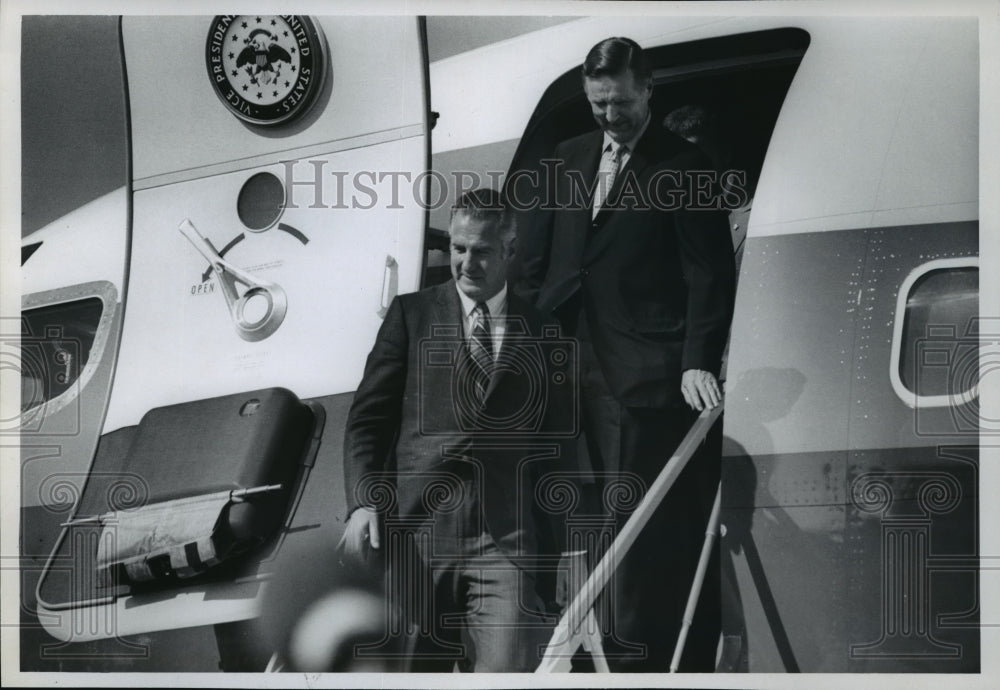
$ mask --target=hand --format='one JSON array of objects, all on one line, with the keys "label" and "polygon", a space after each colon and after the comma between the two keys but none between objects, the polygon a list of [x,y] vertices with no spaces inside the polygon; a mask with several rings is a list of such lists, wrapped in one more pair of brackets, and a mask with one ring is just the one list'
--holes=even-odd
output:
[{"label": "hand", "polygon": [[580,591],[585,583],[588,575],[585,551],[562,553],[558,566],[556,585],[556,602],[560,609],[565,609],[572,601]]},{"label": "hand", "polygon": [[343,544],[345,553],[352,556],[362,557],[365,553],[366,545],[370,543],[371,548],[378,549],[380,545],[380,540],[378,516],[376,511],[367,507],[359,507],[351,513],[341,543]]},{"label": "hand", "polygon": [[721,392],[717,381],[714,375],[708,371],[691,369],[682,372],[681,390],[685,400],[691,408],[700,412],[706,407],[715,408],[721,401]]}]

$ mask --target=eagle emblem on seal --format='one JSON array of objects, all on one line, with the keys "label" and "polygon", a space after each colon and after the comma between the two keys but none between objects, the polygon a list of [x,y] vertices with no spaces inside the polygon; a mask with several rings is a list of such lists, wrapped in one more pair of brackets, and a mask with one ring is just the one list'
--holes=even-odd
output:
[{"label": "eagle emblem on seal", "polygon": [[250,77],[250,83],[255,84],[262,83],[266,85],[281,77],[282,62],[289,67],[292,63],[292,58],[288,51],[277,42],[274,35],[266,29],[260,28],[251,32],[244,42],[248,44],[239,54],[236,60],[236,66],[245,70]]},{"label": "eagle emblem on seal", "polygon": [[299,116],[311,107],[323,85],[326,73],[326,40],[316,25],[306,17],[289,15],[261,16],[216,16],[209,31],[206,59],[209,76],[221,101],[240,119],[254,124],[271,125],[289,121]]}]

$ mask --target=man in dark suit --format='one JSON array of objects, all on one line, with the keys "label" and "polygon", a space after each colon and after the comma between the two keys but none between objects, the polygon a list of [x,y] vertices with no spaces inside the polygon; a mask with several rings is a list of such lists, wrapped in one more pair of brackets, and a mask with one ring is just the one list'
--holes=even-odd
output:
[{"label": "man in dark suit", "polygon": [[[595,496],[609,482],[629,476],[649,487],[693,421],[695,413],[721,401],[718,377],[732,311],[734,287],[733,253],[725,213],[716,209],[710,192],[695,171],[712,171],[711,163],[696,147],[662,128],[650,111],[651,72],[639,46],[628,38],[610,38],[595,45],[583,63],[583,86],[599,129],[563,142],[555,149],[543,208],[550,209],[522,240],[522,292],[543,310],[552,311],[579,342],[586,464],[580,470],[594,478]],[[667,670],[719,476],[718,456],[695,456],[617,572],[611,595],[604,600],[605,651],[613,670]],[[703,646],[695,629],[687,667],[711,671],[714,642],[708,632]],[[621,526],[630,512],[606,506],[604,510]],[[706,585],[706,598],[712,599],[713,572]],[[718,616],[710,609],[701,622]]]},{"label": "man in dark suit", "polygon": [[494,190],[479,190],[462,195],[453,209],[449,230],[453,281],[398,298],[391,303],[368,360],[347,421],[344,460],[347,498],[350,512],[343,543],[349,555],[389,546],[390,591],[413,633],[407,650],[415,670],[451,671],[456,661],[464,671],[534,671],[554,621],[543,613],[552,591],[539,592],[538,580],[555,569],[563,537],[556,504],[535,499],[545,474],[563,469],[576,428],[572,367],[575,358],[572,343],[559,338],[558,326],[507,290],[506,273],[515,252],[516,237],[510,213]]}]

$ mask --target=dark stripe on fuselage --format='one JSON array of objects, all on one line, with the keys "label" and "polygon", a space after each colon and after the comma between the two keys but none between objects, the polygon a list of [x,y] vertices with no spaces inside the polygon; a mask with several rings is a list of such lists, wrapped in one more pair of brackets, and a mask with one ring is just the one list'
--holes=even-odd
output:
[{"label": "dark stripe on fuselage", "polygon": [[[743,635],[743,671],[787,671],[791,659],[800,671],[978,672],[980,657],[977,606],[978,430],[967,421],[976,418],[973,407],[912,409],[891,387],[892,335],[900,286],[913,269],[934,260],[978,255],[978,223],[972,221],[749,238],[744,256],[728,363],[723,479],[724,627],[733,637]],[[943,559],[960,561],[953,570],[935,567]],[[956,324],[957,337],[964,337],[966,324]]]}]

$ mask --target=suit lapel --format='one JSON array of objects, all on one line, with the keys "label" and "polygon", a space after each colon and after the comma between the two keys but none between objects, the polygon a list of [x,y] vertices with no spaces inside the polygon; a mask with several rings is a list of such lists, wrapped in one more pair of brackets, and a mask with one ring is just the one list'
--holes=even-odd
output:
[{"label": "suit lapel", "polygon": [[598,130],[585,140],[583,145],[577,149],[577,155],[574,160],[566,162],[571,169],[579,169],[584,174],[584,183],[591,184],[595,178],[600,165],[601,153],[603,141],[603,131]]},{"label": "suit lapel", "polygon": [[437,293],[434,300],[433,324],[440,326],[449,327],[454,326],[459,328],[459,336],[461,336],[461,329],[463,325],[463,316],[457,287],[454,278],[436,287]]},{"label": "suit lapel", "polygon": [[[567,161],[567,170],[579,171],[581,178],[578,182],[585,186],[594,186],[599,167],[602,152],[603,134],[602,130],[598,130],[585,140],[582,146],[577,149],[576,154],[571,160]],[[592,205],[593,201],[592,196],[590,203],[582,203],[578,205],[576,201],[585,201],[585,199],[575,199],[559,200],[571,204],[571,213],[575,213],[574,228],[580,232],[574,234],[574,238],[578,240],[581,256],[585,238],[592,221]]]},{"label": "suit lapel", "polygon": [[[631,176],[637,185],[643,178],[643,173],[650,165],[659,165],[663,161],[672,158],[680,149],[678,144],[684,141],[669,134],[659,126],[656,116],[654,114],[645,132],[638,142],[627,163],[618,174],[608,196],[609,202],[599,211],[595,221],[596,229],[587,245],[583,260],[584,265],[594,260],[613,240],[613,233],[600,231],[611,215],[617,212],[613,207],[619,203],[626,176]],[[647,194],[647,190],[640,190],[643,199]]]},{"label": "suit lapel", "polygon": [[465,343],[463,317],[460,300],[454,280],[450,280],[438,287],[434,302],[431,326],[434,331],[428,334],[437,343],[443,342],[447,344],[452,356],[451,361],[457,363],[459,357],[464,356],[463,350]]},{"label": "suit lapel", "polygon": [[[494,393],[498,385],[499,381],[504,375],[506,368],[497,367],[495,366],[488,385],[484,398],[484,406]],[[501,346],[501,351],[500,356],[503,357],[503,349],[508,347],[507,338],[505,334],[505,339]],[[496,361],[500,361],[499,356]]]}]

